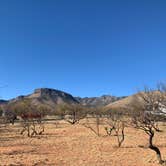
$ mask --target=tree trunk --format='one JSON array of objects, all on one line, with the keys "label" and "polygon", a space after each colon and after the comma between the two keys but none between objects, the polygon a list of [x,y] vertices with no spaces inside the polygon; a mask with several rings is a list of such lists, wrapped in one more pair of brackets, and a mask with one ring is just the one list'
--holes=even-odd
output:
[{"label": "tree trunk", "polygon": [[100,123],[100,119],[99,116],[97,116],[96,121],[96,123],[97,135],[100,136],[100,125],[99,127]]},{"label": "tree trunk", "polygon": [[159,162],[159,164],[161,164],[165,161],[162,160],[161,153],[158,147],[153,145],[153,141],[154,133],[153,131],[150,131],[150,133],[149,137],[150,135],[149,140],[149,148],[154,151],[155,151],[157,158]]},{"label": "tree trunk", "polygon": [[122,132],[121,139],[118,133],[118,136],[117,134],[118,140],[118,145],[120,148],[125,138],[124,133],[124,128],[122,128]]},{"label": "tree trunk", "polygon": [[29,122],[27,127],[28,137],[30,137],[30,126]]}]

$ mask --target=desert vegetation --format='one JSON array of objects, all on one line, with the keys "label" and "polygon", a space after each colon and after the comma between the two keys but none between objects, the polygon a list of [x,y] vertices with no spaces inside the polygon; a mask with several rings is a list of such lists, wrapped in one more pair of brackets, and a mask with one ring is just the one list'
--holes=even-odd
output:
[{"label": "desert vegetation", "polygon": [[60,117],[69,123],[73,125],[77,123],[82,119],[86,117],[86,108],[82,106],[79,104],[60,104],[57,109],[56,113],[55,114],[59,116],[62,116]]},{"label": "desert vegetation", "polygon": [[111,136],[114,131],[116,138],[117,136],[118,146],[118,147],[122,147],[121,146],[124,141],[125,137],[125,127],[127,126],[127,122],[125,121],[126,115],[125,117],[125,113],[124,111],[116,110],[118,111],[111,110],[113,111],[107,111],[106,115],[107,115],[106,123],[107,125],[105,128],[106,132],[108,136]]},{"label": "desert vegetation", "polygon": [[14,122],[17,120],[19,121],[22,128],[20,132],[20,134],[24,134],[27,133],[27,136],[30,137],[37,135],[41,135],[44,131],[44,124],[43,119],[47,112],[48,114],[49,110],[46,106],[37,106],[32,104],[31,100],[22,100],[21,102],[12,104],[9,103],[4,109],[6,109],[4,116],[4,119],[6,119],[6,121],[12,123],[14,126]]},{"label": "desert vegetation", "polygon": [[[0,125],[0,130],[1,136],[0,140],[1,144],[0,150],[5,149],[0,152],[3,157],[0,160],[1,165],[13,164],[15,161],[11,159],[9,164],[4,158],[6,154],[5,145],[10,149],[11,140],[15,142],[16,136],[19,141],[23,140],[23,144],[28,142],[30,138],[32,142],[38,143],[37,142],[36,138],[46,141],[53,141],[44,145],[48,147],[49,143],[53,145],[47,150],[48,155],[51,149],[56,148],[58,142],[66,145],[67,141],[61,142],[64,138],[60,137],[65,137],[70,144],[69,147],[76,148],[72,143],[72,138],[77,140],[77,142],[84,150],[88,149],[88,154],[91,152],[92,146],[100,146],[96,151],[102,159],[100,161],[92,154],[94,161],[88,159],[88,161],[82,161],[82,166],[85,162],[88,165],[108,165],[109,162],[115,165],[120,164],[120,157],[115,160],[112,155],[113,151],[120,152],[124,150],[126,155],[130,152],[127,150],[131,149],[131,163],[126,161],[125,165],[133,165],[135,161],[136,165],[157,165],[155,164],[165,165],[164,154],[166,151],[164,139],[166,135],[165,131],[166,89],[164,84],[160,84],[155,90],[147,88],[135,95],[131,104],[124,109],[120,108],[116,110],[109,109],[106,107],[91,107],[83,106],[78,103],[72,104],[69,103],[65,104],[60,104],[53,110],[49,107],[45,105],[37,105],[29,99],[24,99],[20,102],[10,103],[4,107],[1,107],[0,112],[1,118]],[[46,164],[68,165],[63,157],[64,164],[59,158],[54,158],[50,157],[47,161],[43,161],[43,165]],[[152,155],[152,161],[137,161],[137,151],[140,147],[144,153],[140,153],[140,158],[149,157]],[[68,154],[64,153],[65,146],[61,146],[59,152],[63,156]],[[75,153],[81,153],[77,146],[77,152],[73,149],[73,155],[79,155]],[[156,153],[156,158],[148,149]],[[30,165],[36,165],[35,160],[33,160]],[[42,142],[37,145],[42,149]],[[9,138],[9,132],[14,134]],[[13,151],[12,156],[16,156],[15,151]],[[24,159],[23,164],[24,165],[28,164]],[[107,151],[107,155],[104,155],[105,151]],[[104,144],[104,148],[102,148],[102,143]],[[39,150],[35,153],[41,153]],[[8,140],[5,144],[4,140]],[[146,144],[148,141],[148,147]],[[121,156],[123,160],[125,158]],[[40,165],[40,162],[36,164]],[[67,156],[72,160],[71,157]],[[76,165],[78,164],[75,160]]]},{"label": "desert vegetation", "polygon": [[164,84],[160,84],[158,87],[157,91],[147,88],[146,87],[144,91],[139,93],[139,94],[135,99],[130,107],[131,110],[130,110],[129,114],[131,118],[132,122],[132,125],[136,128],[142,130],[148,135],[149,143],[148,147],[155,152],[158,160],[160,164],[164,163],[165,161],[162,160],[161,152],[157,146],[153,144],[154,137],[156,132],[163,132],[159,129],[158,124],[160,122],[165,122],[165,118],[166,112],[165,113],[166,95],[166,89]]}]

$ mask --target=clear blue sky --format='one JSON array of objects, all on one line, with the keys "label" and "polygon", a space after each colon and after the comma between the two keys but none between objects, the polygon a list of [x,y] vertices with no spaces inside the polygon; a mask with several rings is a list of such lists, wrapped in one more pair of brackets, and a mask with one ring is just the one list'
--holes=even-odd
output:
[{"label": "clear blue sky", "polygon": [[0,85],[5,87],[0,88],[0,97],[7,99],[17,96],[31,93],[35,88],[44,87],[48,87],[63,90],[73,94],[75,96],[99,96],[103,94],[111,94],[120,96],[132,94],[145,85],[153,86],[159,81],[166,81],[166,0],[5,0],[0,2],[0,81]]}]

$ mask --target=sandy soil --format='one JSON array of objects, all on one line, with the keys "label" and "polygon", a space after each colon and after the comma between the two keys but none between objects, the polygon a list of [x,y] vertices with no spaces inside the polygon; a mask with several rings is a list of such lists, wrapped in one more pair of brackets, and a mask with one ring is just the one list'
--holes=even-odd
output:
[{"label": "sandy soil", "polygon": [[[101,126],[101,136],[99,137],[94,134],[90,129],[86,128],[80,124],[75,125],[65,124],[61,122],[57,128],[54,123],[50,124],[46,124],[46,128],[45,133],[41,136],[30,138],[24,135],[23,136],[19,134],[21,128],[20,128],[19,124],[7,126],[4,131],[2,127],[0,130],[0,165],[3,166],[7,165],[14,166],[19,166],[23,165],[32,166],[30,165],[37,166],[89,166],[157,166],[158,164],[156,158],[155,153],[147,148],[148,138],[144,132],[140,131],[130,128],[126,128],[126,135],[125,140],[121,148],[117,148],[117,140],[116,136],[107,136],[104,130],[104,126]],[[162,153],[163,157],[166,156],[166,130],[162,127],[165,131],[155,136],[154,143],[158,145]]]}]

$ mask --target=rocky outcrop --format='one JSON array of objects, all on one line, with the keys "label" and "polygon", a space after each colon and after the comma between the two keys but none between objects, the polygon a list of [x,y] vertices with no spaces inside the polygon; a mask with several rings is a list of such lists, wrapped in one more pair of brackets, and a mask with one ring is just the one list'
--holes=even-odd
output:
[{"label": "rocky outcrop", "polygon": [[5,103],[5,104],[10,103],[12,106],[12,103],[20,102],[25,99],[30,99],[32,104],[37,105],[44,105],[49,107],[50,108],[55,109],[55,107],[59,104],[65,104],[63,103],[72,104],[79,103],[73,96],[65,92],[58,90],[47,88],[42,88],[34,90],[34,93],[30,94],[26,96],[19,96]]}]

